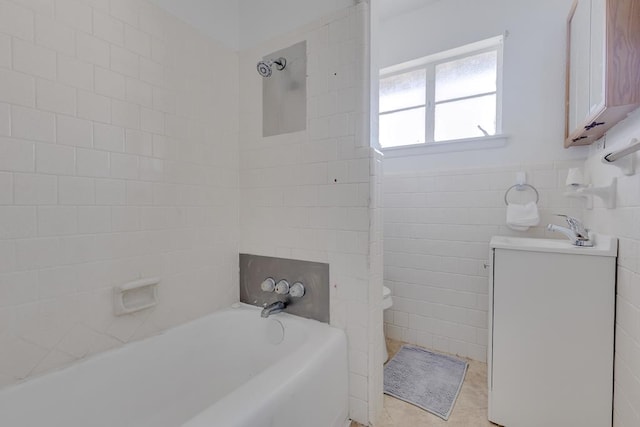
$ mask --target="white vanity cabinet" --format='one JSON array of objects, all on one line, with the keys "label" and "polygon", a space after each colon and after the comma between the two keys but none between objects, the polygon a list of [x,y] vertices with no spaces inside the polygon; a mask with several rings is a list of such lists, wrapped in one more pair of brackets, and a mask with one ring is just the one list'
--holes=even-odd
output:
[{"label": "white vanity cabinet", "polygon": [[565,147],[590,144],[598,139],[609,129],[640,105],[640,0],[575,0],[569,15],[567,29],[567,70],[566,105]]},{"label": "white vanity cabinet", "polygon": [[595,247],[575,247],[567,240],[517,238],[497,236],[491,240],[492,266],[490,275],[488,381],[488,415],[490,421],[506,427],[539,427],[543,426],[592,427],[610,427],[612,422],[615,288],[617,241],[614,237],[598,236]]}]

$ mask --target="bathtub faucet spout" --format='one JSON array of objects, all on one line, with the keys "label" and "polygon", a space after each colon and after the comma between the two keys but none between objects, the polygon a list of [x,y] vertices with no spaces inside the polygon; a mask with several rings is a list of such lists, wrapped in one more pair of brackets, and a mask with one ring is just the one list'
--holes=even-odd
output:
[{"label": "bathtub faucet spout", "polygon": [[264,307],[264,308],[261,313],[261,317],[266,318],[267,318],[272,314],[280,313],[280,312],[284,311],[286,307],[286,303],[281,301],[277,301],[275,302],[270,304]]}]

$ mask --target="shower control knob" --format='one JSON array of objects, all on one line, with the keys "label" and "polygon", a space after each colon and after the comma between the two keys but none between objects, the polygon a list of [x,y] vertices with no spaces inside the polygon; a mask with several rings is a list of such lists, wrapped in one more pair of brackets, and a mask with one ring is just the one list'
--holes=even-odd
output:
[{"label": "shower control knob", "polygon": [[262,291],[267,292],[272,292],[275,290],[276,286],[275,281],[274,279],[270,277],[266,279],[261,283],[261,287]]},{"label": "shower control knob", "polygon": [[283,279],[278,282],[275,287],[275,291],[277,294],[284,295],[288,294],[290,289],[289,284],[286,280]]},{"label": "shower control knob", "polygon": [[300,282],[295,282],[291,287],[289,292],[291,296],[291,297],[298,298],[302,297],[305,293],[305,289],[303,284]]}]

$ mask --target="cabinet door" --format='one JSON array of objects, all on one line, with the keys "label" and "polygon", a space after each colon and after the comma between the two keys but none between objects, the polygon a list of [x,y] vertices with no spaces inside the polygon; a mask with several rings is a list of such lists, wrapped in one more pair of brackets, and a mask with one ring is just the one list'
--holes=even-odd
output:
[{"label": "cabinet door", "polygon": [[490,411],[491,421],[509,427],[610,427],[612,410],[615,279],[615,258],[581,255],[548,253],[501,249],[494,249],[494,258],[492,316],[492,328],[490,332],[491,363]]},{"label": "cabinet door", "polygon": [[640,24],[640,0],[574,0],[568,23],[568,61],[566,95],[565,147],[590,144],[598,140],[612,127],[640,106]]},{"label": "cabinet door", "polygon": [[591,18],[591,0],[579,0],[573,16],[570,22],[570,47],[569,82],[570,86],[569,101],[569,133],[573,132],[579,126],[584,122],[589,114],[590,98],[590,74],[591,36],[590,32]]},{"label": "cabinet door", "polygon": [[589,115],[592,115],[602,110],[605,105],[605,81],[606,39],[606,12],[607,0],[591,0],[590,35],[590,79],[589,102]]}]

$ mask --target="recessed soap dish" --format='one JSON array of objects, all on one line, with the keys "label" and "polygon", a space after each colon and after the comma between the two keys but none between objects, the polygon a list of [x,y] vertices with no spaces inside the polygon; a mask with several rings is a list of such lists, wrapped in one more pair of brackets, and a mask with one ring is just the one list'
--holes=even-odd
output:
[{"label": "recessed soap dish", "polygon": [[160,278],[147,278],[134,281],[118,286],[114,287],[114,311],[116,316],[132,313],[149,308],[157,305],[157,286],[160,282]]}]

